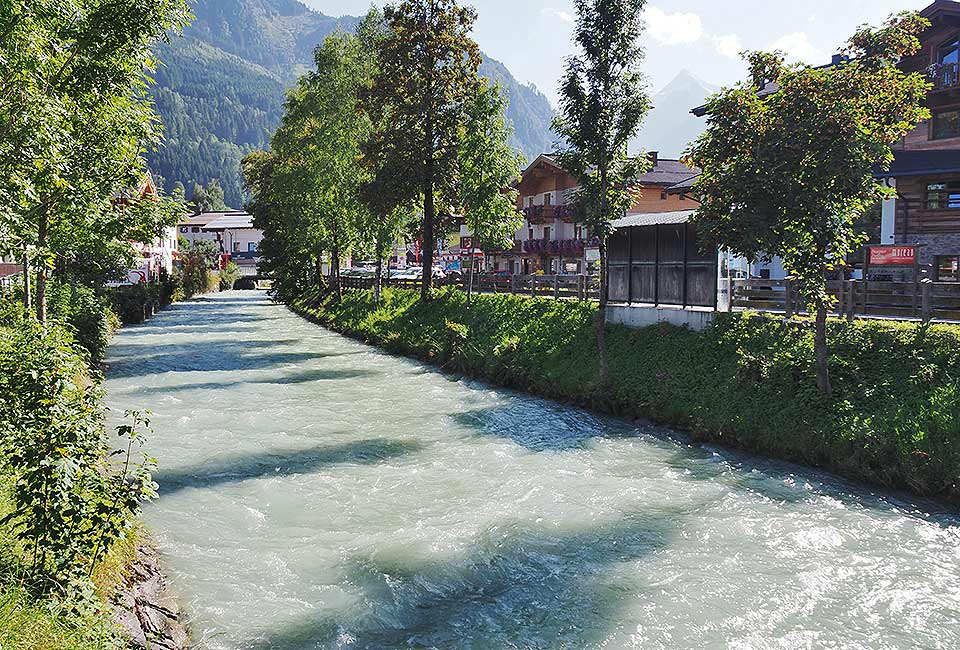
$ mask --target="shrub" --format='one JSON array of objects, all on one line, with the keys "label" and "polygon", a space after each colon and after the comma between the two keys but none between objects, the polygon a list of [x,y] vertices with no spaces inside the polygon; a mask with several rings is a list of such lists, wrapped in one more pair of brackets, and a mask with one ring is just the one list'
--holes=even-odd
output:
[{"label": "shrub", "polygon": [[110,338],[118,326],[118,318],[108,297],[84,285],[56,282],[50,285],[48,293],[48,309],[52,317],[69,326],[73,331],[75,340],[87,351],[91,365],[95,367],[102,362]]},{"label": "shrub", "polygon": [[423,303],[413,291],[385,289],[378,309],[370,292],[348,291],[341,302],[314,291],[303,295],[291,307],[333,328],[394,351],[505,385],[623,415],[645,417],[687,429],[699,438],[829,469],[845,475],[922,494],[960,498],[960,326],[868,321],[830,322],[834,395],[828,399],[817,391],[813,371],[813,332],[810,322],[789,322],[748,314],[720,314],[715,324],[701,333],[664,325],[638,330],[612,326],[607,333],[613,386],[604,391],[599,384],[592,305],[505,295],[478,295],[468,311],[463,293],[451,288],[439,291],[431,302]]},{"label": "shrub", "polygon": [[0,331],[0,447],[14,478],[13,500],[15,508],[0,524],[12,526],[24,549],[29,549],[28,576],[41,591],[61,593],[67,602],[86,603],[94,597],[89,576],[107,549],[122,535],[143,500],[156,494],[149,472],[154,462],[148,456],[135,463],[133,456],[142,440],[139,430],[144,423],[140,417],[117,430],[125,441],[121,468],[113,464],[103,425],[103,409],[100,392],[88,378],[85,360],[76,353],[74,341],[67,330],[52,324],[43,330],[34,320],[22,317],[12,328]]},{"label": "shrub", "polygon": [[243,276],[240,268],[235,262],[229,262],[226,267],[226,268],[219,272],[219,291],[225,291],[232,290],[238,280]]}]

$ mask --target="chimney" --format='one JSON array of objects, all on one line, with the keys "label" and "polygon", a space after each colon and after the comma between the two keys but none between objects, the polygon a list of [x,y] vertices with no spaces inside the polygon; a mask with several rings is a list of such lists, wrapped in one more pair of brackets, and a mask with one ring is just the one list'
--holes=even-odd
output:
[{"label": "chimney", "polygon": [[849,57],[843,54],[833,54],[831,62],[831,66],[837,66],[849,62]]},{"label": "chimney", "polygon": [[656,167],[658,163],[658,157],[659,151],[652,151],[647,153],[653,167]]}]

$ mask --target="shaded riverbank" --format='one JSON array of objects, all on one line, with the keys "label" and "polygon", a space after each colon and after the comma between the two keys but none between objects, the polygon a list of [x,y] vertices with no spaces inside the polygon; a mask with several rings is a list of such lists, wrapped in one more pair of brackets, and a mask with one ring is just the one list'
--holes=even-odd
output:
[{"label": "shaded riverbank", "polygon": [[112,408],[147,402],[152,403],[161,498],[144,513],[158,539],[198,640],[214,650],[417,647],[495,649],[754,647],[955,647],[959,642],[960,521],[931,504],[900,501],[809,470],[684,442],[663,429],[630,423],[435,372],[417,362],[397,358],[305,322],[259,293],[229,293],[175,306],[147,324],[122,331],[111,348],[107,387]]},{"label": "shaded riverbank", "polygon": [[833,398],[817,393],[813,372],[813,331],[808,325],[737,314],[724,315],[704,334],[663,325],[639,330],[611,326],[608,340],[613,382],[609,388],[599,387],[592,305],[479,294],[471,310],[466,309],[462,292],[447,289],[428,305],[420,302],[416,292],[390,289],[377,309],[370,292],[350,291],[340,303],[316,292],[291,303],[294,311],[344,334],[452,370],[546,397],[568,401],[605,412],[649,419],[686,429],[700,439],[829,470],[856,479],[960,503],[960,327],[872,321],[831,323]]}]

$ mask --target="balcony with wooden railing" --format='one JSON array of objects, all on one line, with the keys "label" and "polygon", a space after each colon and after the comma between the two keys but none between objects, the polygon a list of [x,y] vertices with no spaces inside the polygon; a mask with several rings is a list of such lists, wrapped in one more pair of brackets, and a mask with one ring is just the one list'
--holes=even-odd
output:
[{"label": "balcony with wooden railing", "polygon": [[960,88],[960,64],[954,63],[940,63],[929,67],[927,70],[927,76],[933,85],[933,91],[939,91],[950,90]]},{"label": "balcony with wooden railing", "polygon": [[524,215],[527,220],[530,224],[549,224],[559,219],[566,223],[573,223],[577,222],[577,214],[573,207],[568,205],[548,205],[544,206],[529,206],[523,209]]}]

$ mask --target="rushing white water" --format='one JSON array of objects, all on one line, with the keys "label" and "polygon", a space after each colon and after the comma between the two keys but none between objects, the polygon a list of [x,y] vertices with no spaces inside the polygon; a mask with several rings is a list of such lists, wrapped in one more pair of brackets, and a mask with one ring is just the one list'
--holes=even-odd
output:
[{"label": "rushing white water", "polygon": [[161,497],[144,515],[160,541],[197,637],[211,649],[402,648],[474,649],[689,648],[944,648],[960,648],[960,518],[796,467],[688,444],[658,428],[594,416],[583,411],[440,374],[412,361],[392,357],[301,320],[260,294],[234,292],[175,306],[145,325],[125,329],[112,346],[107,386],[112,409],[152,408]]}]

